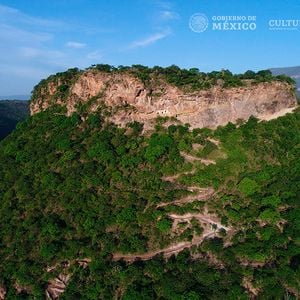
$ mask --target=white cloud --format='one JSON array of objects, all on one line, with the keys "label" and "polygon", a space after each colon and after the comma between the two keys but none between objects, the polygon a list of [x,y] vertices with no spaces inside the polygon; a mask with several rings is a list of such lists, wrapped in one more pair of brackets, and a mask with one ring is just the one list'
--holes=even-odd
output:
[{"label": "white cloud", "polygon": [[165,38],[171,34],[171,31],[169,30],[164,30],[166,31],[156,33],[149,36],[143,39],[132,42],[130,46],[128,47],[132,49],[142,47],[146,47],[157,42],[157,41],[161,40]]},{"label": "white cloud", "polygon": [[43,49],[30,47],[20,47],[18,52],[19,54],[19,56],[30,59],[47,59],[51,61],[52,60],[57,60],[63,58],[65,58],[65,54],[63,52],[56,50]]},{"label": "white cloud", "polygon": [[0,38],[2,42],[5,41],[13,42],[15,44],[26,43],[28,43],[26,44],[43,42],[52,39],[52,35],[48,33],[40,32],[33,32],[5,24],[0,24]]},{"label": "white cloud", "polygon": [[67,47],[77,49],[81,49],[87,46],[85,45],[87,44],[73,41],[70,41],[65,44],[66,46]]},{"label": "white cloud", "polygon": [[35,48],[29,47],[21,47],[19,50],[19,54],[20,56],[28,59],[35,58],[39,57],[41,54],[41,50]]},{"label": "white cloud", "polygon": [[19,12],[20,11],[14,8],[3,5],[0,4],[0,15],[7,14],[15,14]]},{"label": "white cloud", "polygon": [[160,11],[159,14],[159,19],[162,21],[167,21],[179,19],[179,14],[173,11],[169,10],[163,10],[165,11]]},{"label": "white cloud", "polygon": [[17,9],[8,6],[2,5],[0,3],[0,16],[3,22],[4,21],[9,21],[13,23],[15,22],[19,23],[23,23],[29,25],[49,27],[58,27],[63,25],[63,22],[55,20],[52,20],[40,18],[28,15],[24,13]]},{"label": "white cloud", "polygon": [[[90,48],[86,44],[76,40],[77,38],[73,40],[72,36],[78,36],[78,34],[90,29],[80,24],[70,24],[54,20],[40,18],[35,16],[29,15],[17,9],[0,4],[0,86],[1,94],[18,94],[29,93],[33,86],[42,79],[54,73],[73,67],[85,68],[90,64],[103,60],[103,51]],[[64,40],[64,33],[67,32],[70,40]],[[72,49],[82,49],[82,51],[75,51]],[[67,42],[62,45],[61,40]]]}]

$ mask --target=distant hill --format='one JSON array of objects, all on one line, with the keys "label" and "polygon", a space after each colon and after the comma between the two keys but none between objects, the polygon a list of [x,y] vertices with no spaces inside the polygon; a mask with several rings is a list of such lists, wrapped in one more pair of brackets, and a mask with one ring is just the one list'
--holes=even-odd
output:
[{"label": "distant hill", "polygon": [[11,100],[29,100],[31,96],[29,95],[19,94],[21,95],[16,95],[4,96],[0,96],[0,99]]},{"label": "distant hill", "polygon": [[283,74],[291,77],[295,80],[297,85],[298,97],[300,97],[300,66],[297,66],[293,67],[275,68],[271,68],[270,71],[271,71],[273,75],[281,75]]},{"label": "distant hill", "polygon": [[29,114],[29,105],[28,101],[22,100],[0,100],[0,140],[7,136],[15,127],[18,122],[24,120]]}]

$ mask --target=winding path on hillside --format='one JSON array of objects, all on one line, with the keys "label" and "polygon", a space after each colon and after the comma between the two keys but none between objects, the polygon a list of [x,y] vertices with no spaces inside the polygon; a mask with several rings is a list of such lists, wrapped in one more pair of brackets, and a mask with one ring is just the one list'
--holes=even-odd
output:
[{"label": "winding path on hillside", "polygon": [[155,207],[159,208],[160,207],[164,207],[170,205],[180,205],[196,201],[204,201],[209,199],[213,196],[215,192],[213,188],[211,187],[205,188],[201,188],[193,186],[194,187],[188,187],[189,191],[192,192],[197,192],[197,193],[192,195],[188,195],[177,200],[176,200],[169,202],[162,202],[160,203]]},{"label": "winding path on hillside", "polygon": [[184,172],[174,175],[165,176],[161,178],[164,181],[166,181],[170,182],[175,183],[177,179],[179,179],[181,176],[186,175],[191,175],[195,174],[196,170],[194,168],[193,170]]},{"label": "winding path on hillside", "polygon": [[[223,229],[227,231],[231,229],[231,228],[223,226],[220,222],[217,216],[210,214],[205,210],[203,213],[188,213],[181,215],[172,213],[167,216],[174,221],[173,225],[177,225],[180,222],[191,221],[192,219],[196,219],[203,225],[204,229],[200,236],[195,235],[191,241],[182,241],[175,243],[173,243],[167,247],[160,249],[149,251],[145,253],[130,253],[126,254],[122,253],[113,253],[113,261],[123,260],[127,262],[133,262],[137,260],[149,260],[154,257],[161,254],[167,258],[174,254],[176,255],[183,250],[201,244],[205,239],[217,236],[220,229]],[[172,205],[180,205],[195,201],[202,201],[210,199],[215,194],[215,190],[211,187],[203,188],[196,186],[190,186],[186,188],[191,192],[195,193],[170,202],[163,202],[158,204],[156,208]],[[181,155],[189,162],[200,161],[205,164],[215,164],[215,161],[207,160],[187,154],[181,151]],[[175,183],[178,178],[183,175],[195,174],[195,168],[193,170],[170,176],[163,177],[162,180]]]},{"label": "winding path on hillside", "polygon": [[217,216],[209,214],[205,212],[206,213],[200,214],[202,213],[187,213],[182,215],[174,214],[169,214],[169,217],[174,220],[183,221],[190,220],[194,218],[200,221],[201,222],[207,223],[211,225],[215,225],[217,229],[223,229],[227,231],[231,229],[230,228],[223,225],[219,221]]},{"label": "winding path on hillside", "polygon": [[[166,258],[177,254],[183,250],[191,248],[191,247],[200,245],[204,240],[208,238],[212,238],[218,236],[218,231],[221,229],[228,231],[232,229],[223,225],[218,221],[217,217],[213,215],[209,215],[208,213],[200,214],[187,213],[183,215],[171,214],[170,213],[169,217],[176,221],[181,221],[190,220],[194,218],[203,223],[209,224],[211,226],[205,226],[203,232],[201,236],[194,236],[192,241],[179,242],[171,244],[168,247],[139,254],[135,253],[131,254],[115,253],[113,255],[113,261],[123,260],[129,262],[133,262],[137,260],[142,260],[146,261],[158,255],[162,254]],[[216,226],[214,229],[212,225]]]},{"label": "winding path on hillside", "polygon": [[211,237],[216,236],[216,232],[213,230],[211,230],[199,236],[194,237],[192,241],[188,242],[180,242],[172,244],[169,246],[165,248],[157,250],[151,251],[141,254],[130,254],[114,253],[113,255],[113,259],[114,261],[123,260],[129,262],[133,262],[137,260],[148,260],[160,254],[163,254],[165,258],[172,256],[173,254],[177,254],[182,251],[182,250],[187,249],[200,244],[207,238]]},{"label": "winding path on hillside", "polygon": [[199,161],[205,165],[216,164],[216,162],[214,160],[202,158],[195,156],[192,155],[182,151],[180,151],[181,156],[183,156],[186,161],[190,162]]}]

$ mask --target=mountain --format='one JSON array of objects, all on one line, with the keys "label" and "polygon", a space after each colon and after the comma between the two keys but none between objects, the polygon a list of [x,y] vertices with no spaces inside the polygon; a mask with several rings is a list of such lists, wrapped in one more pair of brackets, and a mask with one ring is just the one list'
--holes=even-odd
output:
[{"label": "mountain", "polygon": [[29,105],[28,101],[18,100],[0,100],[0,140],[7,136],[15,127],[17,123],[25,119],[29,114]]},{"label": "mountain", "polygon": [[122,126],[135,121],[144,123],[146,130],[152,127],[156,117],[175,118],[183,124],[188,123],[194,128],[200,128],[204,127],[215,128],[220,125],[225,125],[229,122],[235,122],[240,119],[247,120],[251,115],[264,120],[281,115],[296,108],[296,98],[293,92],[294,88],[288,77],[273,77],[269,71],[261,71],[256,74],[250,71],[241,75],[234,75],[228,71],[214,72],[206,74],[195,69],[187,70],[182,70],[175,66],[167,68],[149,68],[141,66],[130,68],[112,69],[101,65],[83,71],[72,69],[66,72],[53,75],[39,83],[33,91],[30,109],[32,114],[42,111],[55,104],[65,107],[68,115],[83,108],[88,111],[94,111],[101,106],[105,105],[109,111],[110,119],[115,123]]},{"label": "mountain", "polygon": [[298,92],[298,96],[300,97],[300,66],[296,66],[297,67],[274,68],[272,68],[270,69],[273,74],[276,75],[281,75],[283,74],[292,78],[296,81],[296,84]]},{"label": "mountain", "polygon": [[31,96],[29,95],[21,94],[23,95],[16,95],[4,96],[0,96],[0,99],[11,100],[29,100]]},{"label": "mountain", "polygon": [[[295,99],[290,80],[284,77],[270,77],[269,73],[249,74],[236,76],[228,73],[203,74],[195,70],[188,71],[177,69],[174,75],[156,67],[155,83],[152,72],[127,69],[117,76],[118,71],[101,66],[101,70],[73,71],[53,76],[39,84],[34,90],[31,105],[32,115],[24,121],[6,138],[0,144],[0,299],[246,299],[297,299],[300,295],[299,273],[300,269],[300,208],[299,204],[300,186],[300,110],[294,106]],[[189,95],[191,102],[200,95],[214,104],[222,111],[221,99],[208,97],[228,95],[225,101],[249,101],[248,89],[257,96],[269,92],[274,96],[258,98],[268,107],[258,106],[264,113],[274,111],[273,120],[259,120],[252,116],[247,121],[237,120],[237,124],[230,123],[216,128],[196,128],[172,117],[145,118],[146,124],[138,122],[136,118],[146,98],[155,110],[162,95],[157,93],[160,85],[168,103],[174,100],[178,92],[185,102]],[[281,108],[280,95],[286,108],[294,107],[292,112],[276,118]],[[114,116],[119,110],[124,114],[124,121]],[[91,91],[96,91],[101,87],[97,97],[91,96]],[[135,117],[127,124],[130,111]],[[276,102],[271,110],[268,106],[275,98]],[[256,97],[250,99],[260,105]]]}]

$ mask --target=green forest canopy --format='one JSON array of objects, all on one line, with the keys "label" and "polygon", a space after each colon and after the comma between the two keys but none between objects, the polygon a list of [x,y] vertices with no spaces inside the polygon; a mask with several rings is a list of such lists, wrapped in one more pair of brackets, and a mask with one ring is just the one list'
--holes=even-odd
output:
[{"label": "green forest canopy", "polygon": [[[190,129],[184,125],[172,125],[165,129],[160,123],[151,135],[141,135],[142,125],[134,122],[123,129],[103,121],[100,110],[83,121],[77,113],[67,118],[62,109],[54,107],[33,116],[17,125],[17,129],[0,143],[0,284],[7,286],[7,299],[42,299],[48,281],[62,271],[60,266],[47,273],[46,268],[88,257],[92,260],[86,269],[74,263],[69,267],[72,277],[61,299],[112,299],[117,296],[123,299],[249,299],[246,281],[256,290],[258,299],[296,299],[300,289],[300,209],[299,205],[300,177],[300,111],[268,122],[258,122],[254,117],[239,127],[230,123],[213,131],[208,129]],[[198,254],[197,260],[186,250],[166,261],[160,255],[148,261],[137,261],[131,264],[112,261],[113,252],[132,253],[143,253],[151,249],[163,248],[175,240],[188,240],[194,227],[180,237],[174,237],[171,233],[171,223],[167,213],[181,213],[202,209],[193,204],[181,207],[173,205],[156,209],[158,203],[172,201],[187,193],[185,189],[173,183],[162,181],[163,176],[191,171],[192,165],[184,161],[179,151],[191,151],[193,143],[202,145],[195,155],[216,159],[216,164],[207,166],[197,164],[194,173],[183,175],[178,179],[181,185],[213,186],[218,193],[208,204],[225,224],[236,228],[230,244],[224,246],[226,235],[207,240],[191,251]],[[221,142],[220,149],[210,146],[207,136]],[[13,287],[17,283],[28,288],[19,295]]]}]

